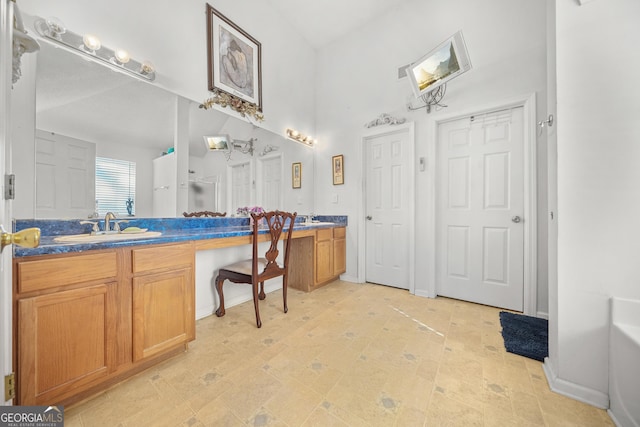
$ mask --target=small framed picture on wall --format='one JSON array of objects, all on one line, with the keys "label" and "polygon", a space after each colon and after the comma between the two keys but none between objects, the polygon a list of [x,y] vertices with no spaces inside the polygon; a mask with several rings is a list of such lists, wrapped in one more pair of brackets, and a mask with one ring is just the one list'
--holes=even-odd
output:
[{"label": "small framed picture on wall", "polygon": [[301,188],[302,170],[302,164],[299,162],[292,164],[292,188],[297,189]]},{"label": "small framed picture on wall", "polygon": [[332,157],[333,185],[340,185],[344,184],[344,162],[343,155],[337,155]]}]

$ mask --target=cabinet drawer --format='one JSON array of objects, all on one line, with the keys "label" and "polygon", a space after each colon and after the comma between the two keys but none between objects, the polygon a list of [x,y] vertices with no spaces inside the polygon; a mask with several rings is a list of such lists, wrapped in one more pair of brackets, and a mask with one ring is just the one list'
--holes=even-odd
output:
[{"label": "cabinet drawer", "polygon": [[18,292],[21,293],[49,289],[72,284],[115,278],[117,274],[117,260],[115,251],[106,253],[80,255],[61,258],[21,262],[17,264],[18,284]]},{"label": "cabinet drawer", "polygon": [[316,240],[318,241],[322,241],[331,240],[333,235],[332,231],[334,230],[330,228],[325,228],[327,229],[318,229],[316,232]]},{"label": "cabinet drawer", "polygon": [[344,227],[333,228],[333,236],[335,239],[344,238],[345,238],[346,234],[346,228]]},{"label": "cabinet drawer", "polygon": [[194,261],[194,253],[193,246],[189,243],[172,245],[149,247],[132,250],[132,264],[134,273],[138,273],[156,270],[162,270],[179,266],[191,266]]}]

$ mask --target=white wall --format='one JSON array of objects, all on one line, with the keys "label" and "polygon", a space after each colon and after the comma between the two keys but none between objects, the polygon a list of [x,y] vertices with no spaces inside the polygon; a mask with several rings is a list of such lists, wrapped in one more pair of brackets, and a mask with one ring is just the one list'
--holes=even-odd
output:
[{"label": "white wall", "polygon": [[[188,99],[201,102],[208,97],[206,42],[206,1],[189,0],[178,3],[166,0],[141,0],[137,1],[117,0],[106,2],[88,2],[81,0],[66,0],[62,2],[46,2],[35,0],[20,0],[20,8],[24,13],[44,17],[56,16],[70,29],[79,34],[92,33],[100,37],[103,45],[113,48],[120,47],[128,49],[134,58],[142,60],[149,59],[155,64],[157,77],[155,84]],[[231,0],[217,0],[211,4],[262,44],[262,92],[266,120],[260,126],[282,135],[286,127],[292,127],[314,135],[315,98],[313,82],[315,78],[315,52],[267,2],[254,2]],[[222,111],[234,114],[228,107]]]},{"label": "white wall", "polygon": [[[357,216],[361,199],[352,195],[360,194],[362,188],[360,146],[365,124],[385,112],[416,122],[416,158],[427,157],[428,167],[433,165],[426,148],[431,137],[429,130],[436,117],[536,92],[538,102],[538,117],[546,116],[546,60],[545,3],[533,0],[524,1],[500,0],[483,1],[463,0],[442,2],[417,0],[405,4],[383,17],[359,29],[345,38],[320,50],[318,58],[317,115],[318,140],[316,167],[316,210],[324,213],[350,215],[347,242],[347,276],[357,277],[357,234],[365,228]],[[415,60],[460,29],[463,30],[473,69],[450,83],[444,101],[450,107],[427,115],[424,109],[410,114],[406,109],[406,103],[412,99],[410,86],[406,80],[396,81],[397,68]],[[546,312],[546,138],[544,134],[538,138],[538,264],[538,312]],[[427,232],[424,214],[428,209],[426,194],[429,184],[424,173],[416,172],[416,293],[425,293],[425,280],[418,280],[428,275],[424,260],[428,257],[425,241]],[[333,187],[331,177],[331,155],[345,154],[345,185]],[[330,202],[334,195],[338,195],[338,204]]]},{"label": "white wall", "polygon": [[633,0],[592,1],[582,6],[572,0],[556,0],[558,144],[558,275],[557,294],[550,297],[558,303],[558,338],[549,344],[557,354],[557,365],[550,367],[557,380],[558,390],[603,407],[608,406],[608,301],[611,296],[640,299],[640,226],[638,220],[640,215],[640,129],[638,117],[640,113],[640,54],[637,43],[640,38],[640,2]]}]

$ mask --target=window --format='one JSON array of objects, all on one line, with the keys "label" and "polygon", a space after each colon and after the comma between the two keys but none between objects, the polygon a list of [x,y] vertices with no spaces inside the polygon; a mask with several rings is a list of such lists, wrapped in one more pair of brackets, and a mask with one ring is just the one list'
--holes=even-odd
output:
[{"label": "window", "polygon": [[101,215],[111,212],[121,216],[135,215],[135,202],[136,166],[135,162],[100,157],[96,157],[96,200],[97,212]]}]

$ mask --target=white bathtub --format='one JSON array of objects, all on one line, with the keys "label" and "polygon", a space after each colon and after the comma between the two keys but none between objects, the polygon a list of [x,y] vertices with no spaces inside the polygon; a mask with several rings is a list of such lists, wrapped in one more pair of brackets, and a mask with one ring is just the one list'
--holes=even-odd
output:
[{"label": "white bathtub", "polygon": [[610,403],[609,414],[616,424],[621,427],[640,427],[640,300],[632,300],[616,298],[611,298],[611,321],[609,355],[609,389]]}]

